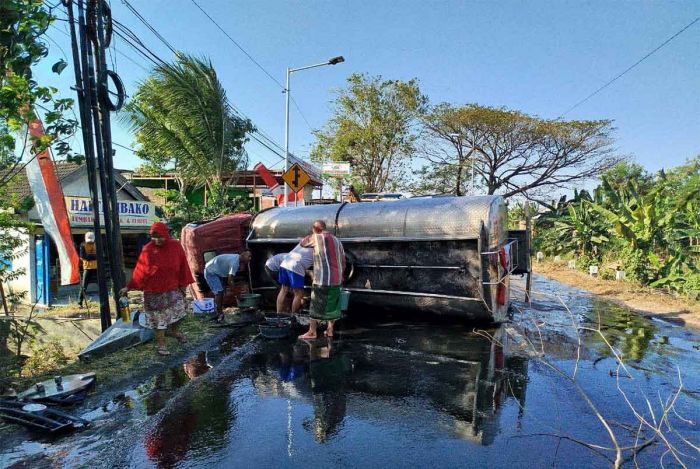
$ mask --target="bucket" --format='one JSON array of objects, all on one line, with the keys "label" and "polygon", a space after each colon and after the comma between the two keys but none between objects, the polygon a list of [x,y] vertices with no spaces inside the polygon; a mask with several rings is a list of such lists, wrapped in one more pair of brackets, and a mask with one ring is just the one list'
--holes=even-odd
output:
[{"label": "bucket", "polygon": [[268,339],[279,339],[287,337],[291,333],[292,327],[291,321],[287,319],[277,318],[268,318],[264,324],[259,325],[259,330],[262,336]]},{"label": "bucket", "polygon": [[345,289],[341,289],[340,298],[340,307],[341,311],[345,311],[348,309],[350,296],[350,291]]},{"label": "bucket", "polygon": [[251,293],[241,294],[238,300],[238,304],[240,308],[258,308],[261,298],[261,294]]}]

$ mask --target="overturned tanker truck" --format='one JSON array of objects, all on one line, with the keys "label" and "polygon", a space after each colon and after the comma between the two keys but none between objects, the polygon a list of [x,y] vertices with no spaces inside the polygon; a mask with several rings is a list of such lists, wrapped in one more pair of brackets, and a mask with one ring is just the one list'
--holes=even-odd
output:
[{"label": "overturned tanker truck", "polygon": [[319,205],[294,208],[274,208],[261,212],[253,219],[247,243],[253,254],[250,276],[252,290],[272,301],[277,286],[264,270],[264,263],[272,255],[288,251],[308,234],[312,222],[319,219],[325,221],[329,230],[342,241],[347,259],[345,289],[350,291],[350,312],[357,308],[390,309],[394,311],[416,311],[460,317],[468,320],[501,322],[507,318],[510,299],[510,274],[530,273],[529,234],[523,230],[509,232],[507,228],[507,209],[501,196],[484,196],[466,197],[438,196],[385,202]]}]

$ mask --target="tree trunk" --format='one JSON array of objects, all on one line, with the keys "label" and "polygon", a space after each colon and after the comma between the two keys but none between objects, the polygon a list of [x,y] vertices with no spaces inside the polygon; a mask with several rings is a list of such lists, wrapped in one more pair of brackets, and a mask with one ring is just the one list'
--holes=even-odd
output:
[{"label": "tree trunk", "polygon": [[9,316],[9,311],[5,294],[4,289],[4,284],[0,282],[0,297],[5,316]]},{"label": "tree trunk", "polygon": [[461,161],[458,167],[458,168],[458,169],[455,194],[458,196],[462,196],[463,194],[461,187],[463,174],[463,165]]}]

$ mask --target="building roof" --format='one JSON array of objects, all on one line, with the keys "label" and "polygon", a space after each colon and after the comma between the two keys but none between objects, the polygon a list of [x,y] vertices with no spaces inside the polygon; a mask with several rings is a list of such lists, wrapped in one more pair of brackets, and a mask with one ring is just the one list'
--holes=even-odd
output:
[{"label": "building roof", "polygon": [[[68,182],[80,177],[86,169],[85,165],[66,161],[56,161],[55,166],[56,174],[59,182],[62,186]],[[15,194],[20,199],[33,196],[27,177],[26,169],[22,169],[13,177],[12,182],[8,185],[11,194]],[[120,171],[115,171],[115,177],[117,185],[131,195],[137,200],[147,200],[145,196],[135,187],[128,182],[122,175]],[[0,171],[0,181],[10,171],[8,170]]]},{"label": "building roof", "polygon": [[[244,187],[266,187],[262,178],[255,170],[243,170],[232,173],[224,174],[223,179],[230,182],[232,179],[234,182],[233,186]],[[166,172],[159,175],[147,175],[139,174],[133,171],[121,171],[125,178],[141,188],[139,181],[161,181],[165,180],[174,181],[176,180],[177,173],[173,172]],[[284,181],[282,178],[283,170],[277,170],[269,169],[279,184],[283,185]],[[309,184],[315,187],[321,187],[322,183],[312,180]]]}]

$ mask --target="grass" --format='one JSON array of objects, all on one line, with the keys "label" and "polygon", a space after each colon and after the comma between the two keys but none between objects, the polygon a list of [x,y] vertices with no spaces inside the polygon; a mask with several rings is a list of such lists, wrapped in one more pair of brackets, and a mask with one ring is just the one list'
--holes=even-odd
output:
[{"label": "grass", "polygon": [[[157,355],[155,341],[150,342],[116,352],[107,356],[83,362],[72,356],[71,362],[64,366],[57,368],[29,377],[15,377],[11,378],[12,387],[17,391],[27,388],[36,382],[51,378],[57,375],[77,374],[95,371],[98,383],[102,385],[119,381],[123,379],[142,374],[153,367],[162,366],[164,360],[169,358]],[[166,338],[168,348],[174,356],[180,355],[217,334],[221,331],[210,328],[207,322],[188,314],[180,323],[180,330],[187,336],[188,344],[181,345],[174,338]]]}]

